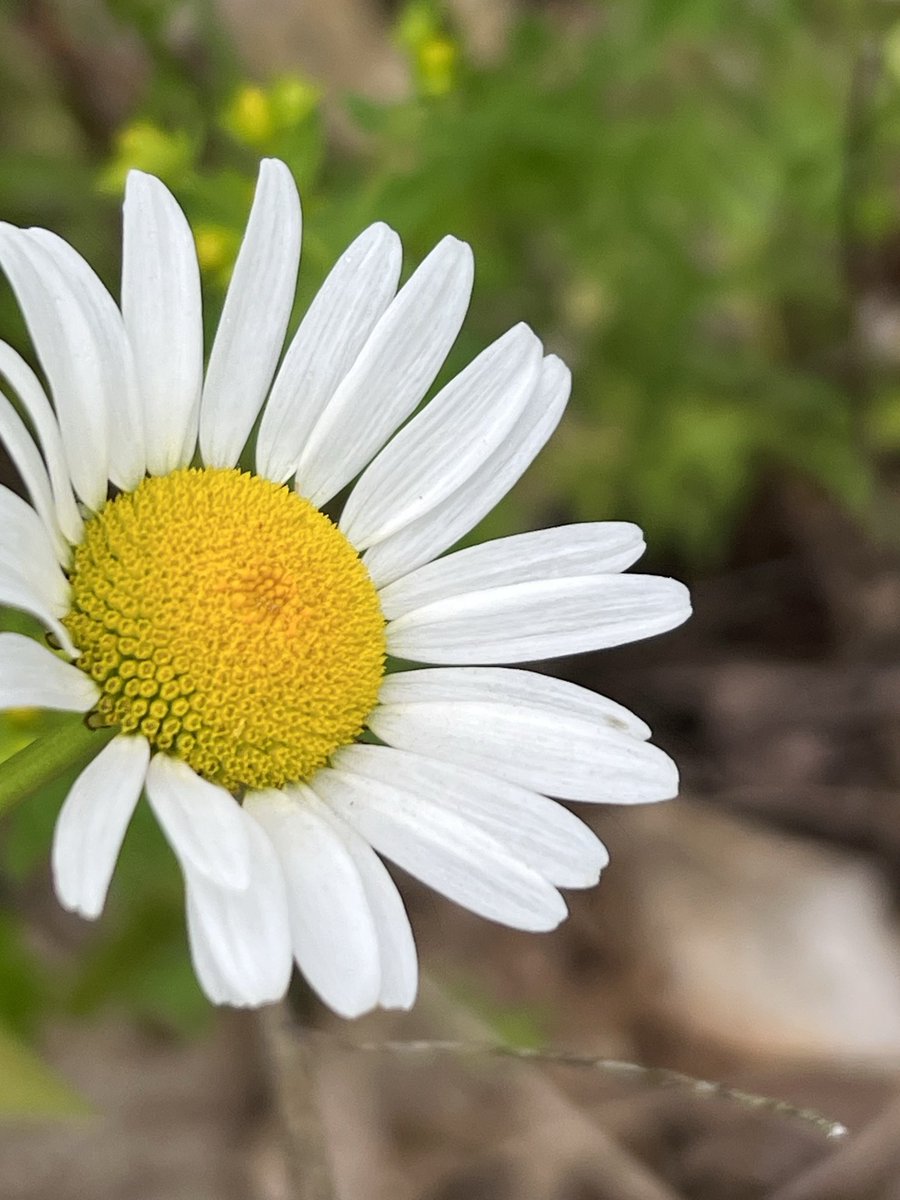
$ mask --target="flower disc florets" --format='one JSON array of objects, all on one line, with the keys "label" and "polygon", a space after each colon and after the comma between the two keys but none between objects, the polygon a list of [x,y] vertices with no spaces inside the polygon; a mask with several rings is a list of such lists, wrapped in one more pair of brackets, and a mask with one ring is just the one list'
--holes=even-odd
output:
[{"label": "flower disc florets", "polygon": [[289,489],[234,469],[181,469],[166,476],[146,478],[134,491],[116,496],[86,527],[71,573],[72,609],[64,621],[80,653],[77,662],[101,687],[96,720],[146,737],[154,747],[180,757],[198,773],[230,789],[277,787],[311,777],[337,748],[356,739],[376,701],[384,666],[384,623],[374,585],[352,546],[326,516]]}]

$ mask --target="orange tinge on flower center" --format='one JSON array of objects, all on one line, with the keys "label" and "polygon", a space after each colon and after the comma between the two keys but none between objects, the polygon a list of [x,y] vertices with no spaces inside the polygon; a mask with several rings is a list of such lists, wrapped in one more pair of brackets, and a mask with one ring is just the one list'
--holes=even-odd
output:
[{"label": "orange tinge on flower center", "polygon": [[143,480],[133,492],[120,494],[89,522],[75,554],[71,576],[72,607],[64,622],[81,654],[76,663],[101,687],[94,720],[147,738],[153,746],[185,760],[197,773],[232,790],[273,787],[310,778],[338,747],[354,741],[375,704],[384,669],[384,624],[375,587],[354,549],[329,518],[291,490],[235,469],[191,468]]}]

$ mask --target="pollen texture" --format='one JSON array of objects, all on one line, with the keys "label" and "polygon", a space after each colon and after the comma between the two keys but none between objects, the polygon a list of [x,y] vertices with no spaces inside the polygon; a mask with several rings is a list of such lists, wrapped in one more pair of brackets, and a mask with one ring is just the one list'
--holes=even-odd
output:
[{"label": "pollen texture", "polygon": [[147,478],[132,492],[119,495],[88,523],[71,568],[72,608],[64,622],[81,654],[76,662],[102,689],[94,720],[127,733],[142,733],[154,747],[185,760],[197,773],[234,791],[308,780],[336,749],[356,739],[375,704],[384,669],[384,624],[375,587],[354,549],[329,519],[294,492],[237,469],[183,469],[166,476]]}]

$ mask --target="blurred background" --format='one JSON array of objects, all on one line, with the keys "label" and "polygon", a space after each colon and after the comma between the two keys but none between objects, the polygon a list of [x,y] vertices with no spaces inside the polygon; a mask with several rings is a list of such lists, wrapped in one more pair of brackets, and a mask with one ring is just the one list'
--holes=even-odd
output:
[{"label": "blurred background", "polygon": [[[682,799],[642,810],[581,810],[613,854],[599,888],[570,896],[570,921],[541,938],[487,925],[402,878],[426,980],[414,1013],[346,1023],[312,1010],[318,1091],[340,1200],[896,1200],[900,1195],[900,653],[900,4],[893,0],[558,0],[327,0],[0,0],[0,219],[54,228],[78,247],[117,293],[122,185],[131,165],[159,174],[184,205],[198,237],[209,329],[214,328],[263,154],[285,158],[303,190],[305,235],[296,318],[347,241],[376,218],[400,231],[410,269],[446,231],[472,242],[478,264],[474,301],[447,374],[521,318],[574,368],[574,397],[558,435],[478,535],[494,536],[574,519],[639,521],[651,546],[644,568],[690,581],[697,611],[688,627],[643,645],[550,664],[547,668],[636,708],[683,769]],[[145,810],[130,830],[103,919],[93,926],[63,914],[51,894],[47,854],[66,781],[5,817],[0,828],[0,1197],[24,1200],[282,1200],[295,1195],[283,1134],[300,1066],[259,1015],[211,1010],[192,980],[178,869]],[[836,1144],[795,1118],[574,1067],[354,1049],[354,1043],[438,1037],[557,1048],[662,1066],[822,1110],[856,1135]],[[0,722],[0,758],[41,734],[41,717],[18,711]],[[32,357],[23,325],[5,282],[0,285],[0,333]]]}]

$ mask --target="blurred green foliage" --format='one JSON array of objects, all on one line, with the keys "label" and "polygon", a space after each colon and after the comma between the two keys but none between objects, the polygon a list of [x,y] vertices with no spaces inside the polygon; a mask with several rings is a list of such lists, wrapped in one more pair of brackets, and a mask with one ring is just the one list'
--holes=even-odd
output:
[{"label": "blurred green foliage", "polygon": [[[865,354],[857,319],[862,288],[888,294],[894,281],[876,268],[898,240],[897,176],[900,165],[900,28],[890,8],[841,0],[766,0],[737,6],[721,0],[610,0],[576,23],[533,16],[517,24],[499,61],[478,63],[437,4],[416,0],[401,10],[394,35],[411,66],[409,95],[389,102],[332,94],[324,81],[291,76],[249,81],[206,0],[107,0],[98,29],[78,28],[80,7],[44,2],[65,44],[124,37],[142,65],[125,109],[114,122],[79,99],[77,74],[59,72],[24,3],[0,2],[0,216],[17,223],[50,225],[71,239],[114,287],[118,261],[118,201],[129,166],[158,173],[178,195],[194,226],[207,286],[206,327],[213,330],[249,205],[259,156],[276,154],[288,161],[303,191],[306,236],[295,320],[341,250],[369,222],[386,219],[403,235],[409,270],[446,231],[472,241],[478,272],[471,315],[447,366],[449,374],[517,320],[526,319],[574,370],[573,400],[565,423],[532,472],[481,530],[496,535],[546,520],[620,518],[641,522],[656,558],[686,569],[722,560],[740,521],[777,469],[801,472],[862,513],[872,492],[879,456],[900,450],[900,356]],[[193,1028],[205,1010],[187,961],[178,870],[145,810],[130,830],[103,921],[89,931],[81,959],[49,989],[13,922],[0,923],[0,1025],[29,1034],[28,1013],[47,1008],[86,1015],[112,1000],[181,1028]],[[45,864],[59,790],[7,820],[0,869],[12,893]],[[6,288],[0,290],[0,330],[29,354],[25,329]],[[40,730],[25,714],[0,725],[0,758]],[[188,13],[188,43],[173,34]]]},{"label": "blurred green foliage", "polygon": [[[408,56],[413,84],[407,97],[389,103],[329,96],[354,126],[353,136],[329,137],[323,114],[324,83],[291,76],[248,83],[206,4],[193,6],[202,54],[179,55],[169,34],[178,5],[116,0],[107,4],[116,30],[130,29],[142,45],[149,72],[124,122],[111,133],[104,162],[75,135],[13,145],[0,164],[0,205],[13,220],[50,222],[71,235],[108,276],[115,276],[114,202],[132,165],[166,178],[192,218],[209,285],[208,322],[211,331],[240,238],[260,154],[286,157],[305,195],[306,238],[297,314],[349,239],[376,217],[395,224],[413,265],[448,230],[473,242],[478,270],[472,313],[449,365],[451,371],[517,319],[526,319],[575,369],[575,389],[568,420],[532,475],[487,525],[496,534],[548,515],[628,517],[645,525],[655,554],[690,566],[720,558],[740,517],[777,466],[800,470],[859,510],[871,494],[871,447],[894,450],[900,436],[900,392],[895,368],[860,385],[849,256],[862,260],[896,234],[895,174],[900,140],[900,34],[888,21],[881,31],[861,24],[871,8],[845,0],[732,6],[717,0],[633,0],[598,6],[599,19],[575,30],[541,17],[519,22],[500,61],[476,65],[436,3],[414,0],[397,17],[396,42]],[[37,127],[72,124],[63,101],[32,87],[19,101],[44,114]],[[855,98],[854,79],[875,39],[875,76]]]},{"label": "blurred green foliage", "polygon": [[[876,8],[843,0],[731,6],[719,0],[632,0],[598,5],[598,19],[569,30],[564,22],[535,18],[519,22],[500,61],[476,65],[436,2],[414,0],[400,12],[395,39],[410,59],[413,86],[407,98],[388,103],[330,95],[331,111],[343,109],[344,135],[328,136],[323,115],[324,82],[291,77],[247,82],[206,3],[192,7],[202,56],[179,54],[169,33],[177,5],[118,0],[108,5],[117,33],[127,28],[140,39],[149,73],[97,170],[83,138],[57,139],[53,154],[36,140],[14,147],[0,164],[0,205],[14,219],[49,222],[69,233],[109,276],[115,273],[116,236],[112,205],[132,164],[158,173],[173,187],[194,222],[208,282],[210,330],[236,253],[260,155],[285,157],[304,191],[306,235],[298,314],[346,242],[372,219],[386,219],[401,232],[412,265],[448,230],[473,242],[479,270],[471,316],[448,367],[452,370],[517,319],[526,319],[575,369],[575,389],[567,422],[537,469],[487,526],[497,533],[552,514],[579,518],[620,517],[643,523],[655,554],[689,567],[722,557],[735,524],[778,465],[804,472],[856,509],[863,509],[872,488],[872,449],[895,449],[900,435],[900,400],[896,367],[861,378],[848,256],[862,261],[897,234],[895,182],[900,136],[900,37],[885,8],[884,29],[870,27]],[[55,123],[54,97],[30,89],[29,107],[46,106],[40,128]],[[874,43],[873,76],[854,98],[854,81]],[[59,95],[59,121],[72,123]]]}]

